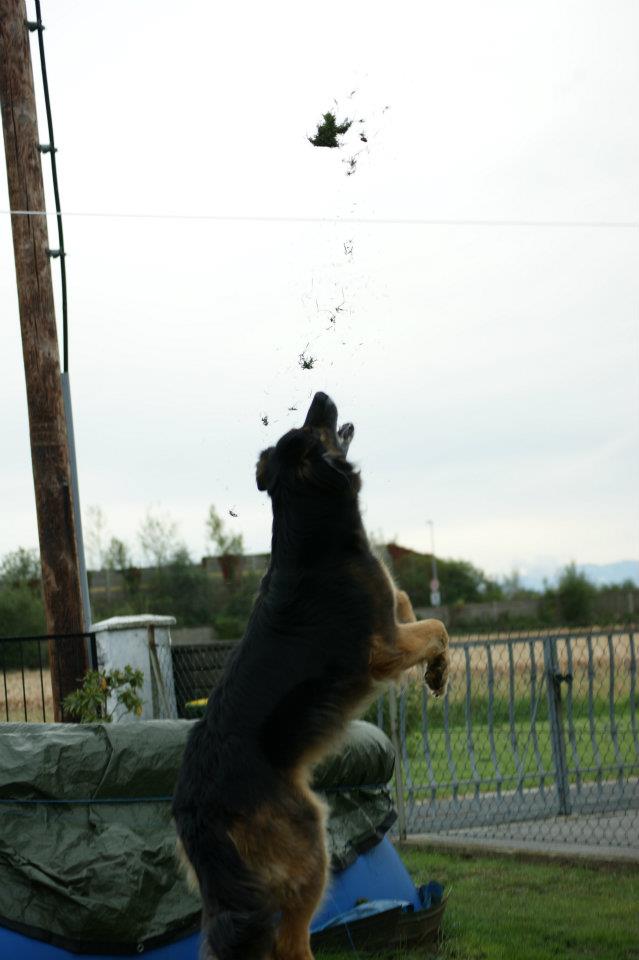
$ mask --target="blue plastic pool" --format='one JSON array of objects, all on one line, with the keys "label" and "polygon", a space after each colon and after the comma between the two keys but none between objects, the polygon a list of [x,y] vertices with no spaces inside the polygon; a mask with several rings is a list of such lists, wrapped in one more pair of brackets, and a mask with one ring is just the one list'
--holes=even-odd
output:
[{"label": "blue plastic pool", "polygon": [[[311,929],[319,929],[333,918],[353,908],[358,900],[400,900],[409,902],[417,909],[421,908],[419,896],[404,865],[389,840],[385,838],[382,842],[360,857],[344,871],[334,874],[323,903],[314,918]],[[24,960],[73,960],[83,956],[87,960],[117,960],[116,955],[73,953],[69,951],[0,927],[0,957]],[[198,960],[199,934],[192,934],[170,944],[146,950],[142,954],[150,960]]]}]

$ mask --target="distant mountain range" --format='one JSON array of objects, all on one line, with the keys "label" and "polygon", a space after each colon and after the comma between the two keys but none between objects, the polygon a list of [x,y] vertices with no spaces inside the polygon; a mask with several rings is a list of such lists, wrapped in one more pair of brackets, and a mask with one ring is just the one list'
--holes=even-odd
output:
[{"label": "distant mountain range", "polygon": [[[629,580],[639,587],[639,560],[625,560],[604,564],[597,564],[591,563],[577,564],[577,569],[586,575],[591,582],[598,586],[610,584],[619,584]],[[536,566],[520,573],[520,578],[523,585],[528,588],[538,590],[543,589],[545,580],[551,584],[556,584],[563,567],[553,569],[549,566]]]}]

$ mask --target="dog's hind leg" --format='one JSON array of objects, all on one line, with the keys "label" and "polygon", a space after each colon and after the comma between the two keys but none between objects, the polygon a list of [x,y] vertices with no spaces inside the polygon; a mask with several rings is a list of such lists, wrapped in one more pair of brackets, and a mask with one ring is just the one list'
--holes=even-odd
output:
[{"label": "dog's hind leg", "polygon": [[276,933],[274,956],[277,960],[314,960],[310,944],[310,923],[321,902],[326,882],[328,858],[326,854],[322,836],[317,843],[309,844],[306,861],[304,865],[304,881],[300,884],[294,882],[282,903],[282,917]]},{"label": "dog's hind leg", "polygon": [[231,831],[235,843],[242,856],[260,878],[261,882],[272,894],[280,919],[275,935],[275,943],[270,956],[279,960],[312,960],[309,930],[310,921],[320,902],[327,879],[328,861],[325,836],[326,811],[321,801],[307,786],[307,775],[305,771],[296,771],[291,775],[290,791],[282,794],[275,800],[267,802],[248,819],[236,822]]}]

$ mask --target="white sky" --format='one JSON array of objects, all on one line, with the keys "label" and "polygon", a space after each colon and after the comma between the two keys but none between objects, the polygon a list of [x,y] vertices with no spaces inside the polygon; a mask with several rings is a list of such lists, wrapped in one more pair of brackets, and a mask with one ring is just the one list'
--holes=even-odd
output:
[{"label": "white sky", "polygon": [[[102,506],[112,532],[134,544],[136,529],[148,506],[170,512],[195,558],[205,552],[204,520],[209,503],[238,514],[228,525],[244,534],[248,550],[268,549],[271,511],[252,479],[257,452],[299,421],[314,390],[326,389],[357,430],[351,453],[362,469],[366,526],[419,550],[430,545],[426,518],[434,518],[438,554],[468,558],[493,574],[568,561],[608,562],[639,555],[639,229],[270,223],[67,216],[64,223],[69,287],[70,361],[82,503]],[[639,221],[639,6],[629,2],[455,2],[214,4],[108,0],[44,0],[43,15],[63,211],[293,217]],[[0,553],[37,543],[10,220],[0,217],[0,439],[2,456]],[[356,132],[341,151],[314,149],[306,139],[335,97],[341,117],[363,118],[368,142],[352,178],[344,175]],[[303,372],[297,358],[307,346],[317,365]],[[7,210],[6,181],[1,176],[0,209]],[[329,311],[344,303],[332,330]]]}]

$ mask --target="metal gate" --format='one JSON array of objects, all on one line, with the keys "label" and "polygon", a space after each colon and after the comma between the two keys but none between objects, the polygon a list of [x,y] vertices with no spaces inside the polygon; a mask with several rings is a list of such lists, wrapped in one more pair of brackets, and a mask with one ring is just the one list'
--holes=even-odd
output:
[{"label": "metal gate", "polygon": [[591,631],[452,642],[450,684],[444,700],[436,702],[420,684],[407,684],[399,695],[393,691],[377,704],[377,719],[393,737],[400,761],[395,772],[401,833],[446,832],[584,814],[639,810],[639,744],[637,720],[637,664],[634,632]]}]

